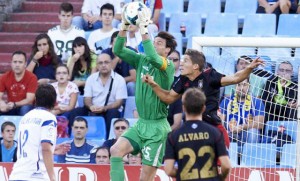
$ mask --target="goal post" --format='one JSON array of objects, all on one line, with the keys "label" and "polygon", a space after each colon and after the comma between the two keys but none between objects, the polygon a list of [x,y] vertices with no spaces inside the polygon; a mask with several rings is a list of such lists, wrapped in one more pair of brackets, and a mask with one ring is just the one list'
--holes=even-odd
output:
[{"label": "goal post", "polygon": [[[229,150],[229,155],[234,167],[230,173],[229,180],[253,180],[257,181],[261,180],[265,181],[282,180],[295,180],[300,181],[300,111],[299,107],[300,103],[299,83],[300,79],[300,38],[280,37],[192,37],[192,48],[202,51],[206,56],[208,61],[217,71],[226,75],[232,74],[235,72],[237,60],[241,55],[246,55],[251,58],[260,57],[265,60],[267,68],[260,67],[251,73],[265,80],[263,88],[258,86],[261,79],[257,79],[254,83],[249,80],[249,94],[254,97],[261,100],[266,105],[279,105],[280,109],[284,110],[278,116],[276,111],[273,112],[273,108],[264,110],[264,119],[269,121],[257,124],[263,124],[260,134],[261,138],[256,144],[245,141],[234,141],[234,133],[230,131],[230,124],[228,114],[232,116],[238,115],[237,119],[246,120],[247,124],[256,124],[243,117],[240,110],[246,111],[242,108],[246,102],[246,98],[241,101],[241,109],[239,101],[234,102],[235,97],[239,97],[237,93],[231,93],[239,90],[234,86],[231,87],[230,96],[222,95],[223,102],[227,102],[227,110],[220,110],[222,116],[227,115],[222,118],[225,126],[228,130],[233,145]],[[293,90],[298,98],[294,97],[297,104],[291,105],[292,97],[286,97],[283,102],[277,98],[285,94],[280,90],[273,92],[273,89],[267,89],[265,85],[274,85],[274,81],[278,87],[282,86],[284,90],[289,93]],[[275,153],[275,162],[268,160],[270,155]],[[233,114],[233,108],[235,103],[239,111]],[[283,64],[288,67],[290,63],[293,71],[293,72],[287,68],[282,68]],[[291,80],[282,75],[287,73],[291,73]],[[272,99],[270,100],[262,95],[273,95]],[[291,110],[295,110],[295,116],[288,114]],[[261,94],[254,95],[255,91],[262,91]],[[257,107],[253,106],[254,112],[259,112]],[[264,156],[263,160],[256,159],[260,156]],[[254,99],[251,97],[250,101],[251,107]],[[280,145],[273,139],[282,141]],[[275,119],[270,121],[267,115]],[[270,137],[276,131],[276,137]],[[236,159],[233,150],[237,152]],[[282,134],[279,139],[280,130]],[[278,73],[283,70],[282,74]],[[284,116],[280,115],[284,112]],[[282,135],[286,135],[283,139]],[[251,110],[247,112],[250,114]],[[295,163],[294,166],[291,162]]]}]

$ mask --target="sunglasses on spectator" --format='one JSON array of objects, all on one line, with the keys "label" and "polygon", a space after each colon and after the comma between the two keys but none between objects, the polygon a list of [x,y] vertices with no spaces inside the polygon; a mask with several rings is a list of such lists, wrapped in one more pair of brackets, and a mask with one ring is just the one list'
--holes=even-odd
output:
[{"label": "sunglasses on spectator", "polygon": [[180,61],[179,60],[179,58],[176,58],[168,57],[168,59],[173,61],[174,62]]},{"label": "sunglasses on spectator", "polygon": [[120,129],[124,130],[128,128],[125,126],[118,126],[114,128],[117,130],[121,130]]}]

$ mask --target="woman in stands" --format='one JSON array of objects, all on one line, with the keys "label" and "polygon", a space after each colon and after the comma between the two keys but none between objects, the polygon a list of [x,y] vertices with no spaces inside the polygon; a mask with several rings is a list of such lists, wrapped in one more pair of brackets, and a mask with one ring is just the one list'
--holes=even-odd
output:
[{"label": "woman in stands", "polygon": [[58,81],[51,84],[55,89],[57,94],[56,103],[56,105],[53,110],[52,113],[56,115],[62,115],[67,117],[68,119],[69,111],[70,111],[74,109],[77,104],[78,92],[79,92],[78,88],[76,84],[68,80],[69,76],[69,71],[67,66],[65,65],[59,65],[56,70],[56,80]]},{"label": "woman in stands", "polygon": [[96,66],[97,55],[92,52],[91,52],[86,40],[82,37],[78,37],[74,39],[72,46],[72,57],[70,57],[67,63],[70,73],[70,80],[71,80],[78,86],[81,93],[82,95],[85,84],[85,82],[88,77],[88,76],[97,71]]},{"label": "woman in stands", "polygon": [[32,47],[32,52],[27,66],[27,70],[34,73],[37,77],[38,79],[38,83],[41,84],[55,82],[55,70],[58,65],[61,61],[54,51],[54,47],[52,42],[47,34],[43,33],[37,36],[35,40],[34,44]]}]

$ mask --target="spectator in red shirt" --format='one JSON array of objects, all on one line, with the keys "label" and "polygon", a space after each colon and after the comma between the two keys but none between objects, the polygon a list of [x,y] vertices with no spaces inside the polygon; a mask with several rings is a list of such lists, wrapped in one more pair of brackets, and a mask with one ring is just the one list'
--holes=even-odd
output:
[{"label": "spectator in red shirt", "polygon": [[[23,115],[30,111],[33,107],[33,103],[37,86],[38,85],[36,76],[32,73],[26,70],[26,54],[22,51],[17,51],[12,54],[12,60],[11,65],[12,69],[4,74],[0,78],[0,115]],[[5,93],[7,94],[7,102],[4,98]]]}]

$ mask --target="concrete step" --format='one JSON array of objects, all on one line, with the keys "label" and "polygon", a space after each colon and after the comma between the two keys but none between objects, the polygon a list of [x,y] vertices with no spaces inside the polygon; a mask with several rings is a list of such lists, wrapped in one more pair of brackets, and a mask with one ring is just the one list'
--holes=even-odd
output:
[{"label": "concrete step", "polygon": [[[19,21],[36,22],[57,22],[55,23],[59,24],[58,13],[39,13],[27,12],[24,12],[20,13],[13,13],[9,15],[9,21]],[[77,13],[73,15],[76,16],[80,16],[80,13]]]},{"label": "concrete step", "polygon": [[55,22],[4,22],[2,31],[5,32],[46,32],[51,28],[59,24]]},{"label": "concrete step", "polygon": [[11,58],[12,53],[0,53],[0,61],[1,59],[0,64],[1,69],[0,67],[0,73],[3,73],[11,69],[11,64],[10,66]]},{"label": "concrete step", "polygon": [[2,41],[0,43],[0,52],[3,53],[11,53],[17,50],[21,50],[25,52],[31,52],[31,48],[32,48],[34,42],[10,42],[12,41],[8,42]]},{"label": "concrete step", "polygon": [[0,32],[0,40],[6,42],[34,42],[35,38],[39,33],[18,33],[4,32]]},{"label": "concrete step", "polygon": [[[22,3],[22,10],[26,12],[59,12],[59,7],[61,3],[62,2],[44,2],[30,1],[26,1]],[[80,13],[81,11],[82,3],[77,2],[72,3],[72,4],[74,8],[74,13]]]}]

